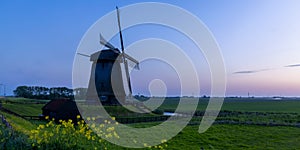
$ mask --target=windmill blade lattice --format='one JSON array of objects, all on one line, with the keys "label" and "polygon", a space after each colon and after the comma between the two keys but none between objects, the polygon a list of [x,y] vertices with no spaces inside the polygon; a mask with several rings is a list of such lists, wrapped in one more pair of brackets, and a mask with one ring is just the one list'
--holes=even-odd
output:
[{"label": "windmill blade lattice", "polygon": [[135,69],[139,70],[139,62],[137,60],[125,53],[122,53],[123,56],[124,54],[123,58],[124,56],[127,60],[127,64],[131,67]]}]

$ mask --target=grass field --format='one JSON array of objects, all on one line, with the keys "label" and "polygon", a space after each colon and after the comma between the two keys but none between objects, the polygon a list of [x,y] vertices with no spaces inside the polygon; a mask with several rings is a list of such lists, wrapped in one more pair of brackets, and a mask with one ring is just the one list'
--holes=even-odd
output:
[{"label": "grass field", "polygon": [[213,125],[208,131],[202,134],[197,134],[198,126],[190,126],[186,127],[183,131],[174,138],[168,142],[169,148],[172,149],[178,149],[178,150],[183,148],[188,149],[198,149],[202,148],[207,149],[296,149],[300,147],[300,128],[290,127],[272,127],[258,126],[246,125],[248,126],[240,125]]},{"label": "grass field", "polygon": [[[270,98],[225,98],[224,102],[221,109],[223,110],[236,111],[257,112],[275,112],[294,113],[300,113],[300,99],[292,99],[274,100]],[[170,98],[165,100],[163,104],[159,107],[159,109],[171,111],[173,111],[176,109],[179,102],[178,98]],[[201,111],[205,111],[206,107],[208,103],[208,98],[200,98],[198,105],[197,110]],[[186,98],[182,100],[184,100],[188,101],[190,99]]]},{"label": "grass field", "polygon": [[[207,132],[200,134],[198,132],[198,126],[201,120],[201,117],[195,117],[192,119],[193,125],[189,125],[182,130],[179,134],[172,139],[168,141],[166,149],[242,149],[298,149],[300,146],[300,128],[294,126],[300,123],[300,100],[291,99],[285,100],[273,100],[264,98],[260,99],[244,98],[231,98],[225,100],[222,109],[223,111],[216,120],[228,120],[240,122],[250,122],[259,124],[263,123],[267,124],[271,123],[281,125],[279,126],[251,125],[215,124]],[[19,140],[19,143],[13,143],[26,149],[30,148],[31,143],[27,139],[31,131],[41,124],[44,124],[45,122],[26,120],[4,112],[0,112],[0,114],[3,114],[11,124],[14,130],[24,138]],[[23,103],[2,103],[3,107],[22,115],[36,115],[41,114],[41,109],[45,104],[34,104],[35,100],[23,99],[16,99],[16,101]],[[174,98],[169,98],[158,108],[165,111],[174,111],[178,105],[178,100]],[[130,126],[141,128],[152,126],[161,123],[159,122],[151,122],[147,123],[140,123],[130,124]],[[197,109],[199,111],[204,111],[207,104],[207,99],[200,99]],[[1,133],[6,133],[0,135],[0,139],[7,139],[5,140],[12,143],[13,140],[3,136],[9,135],[2,125],[1,128]],[[117,107],[109,106],[108,109],[116,114],[127,112]],[[87,145],[83,148],[92,148],[96,144],[89,141],[83,143]],[[124,149],[124,148],[112,145],[108,145],[110,149]],[[9,101],[14,101],[14,99],[9,99]]]},{"label": "grass field", "polygon": [[23,98],[19,97],[21,98],[15,97],[8,97],[10,98],[0,99],[3,103],[10,102],[22,103],[26,104],[31,103],[42,103],[44,104],[50,101],[51,100],[36,99]]},{"label": "grass field", "polygon": [[296,113],[300,113],[300,101],[298,100],[263,100],[265,99],[259,100],[252,100],[252,102],[251,99],[246,101],[238,100],[229,100],[225,101],[224,105],[222,106],[222,110],[240,111],[259,112],[277,112]]},{"label": "grass field", "polygon": [[42,110],[41,108],[46,104],[22,104],[14,103],[16,104],[9,103],[6,103],[2,104],[4,108],[8,109],[20,115],[29,116],[37,116],[41,114],[42,114]]},{"label": "grass field", "polygon": [[26,135],[28,135],[31,129],[32,130],[34,129],[38,126],[35,123],[25,119],[15,116],[14,115],[3,112],[0,111],[0,115],[3,115],[6,119],[11,125],[15,131],[22,133]]}]

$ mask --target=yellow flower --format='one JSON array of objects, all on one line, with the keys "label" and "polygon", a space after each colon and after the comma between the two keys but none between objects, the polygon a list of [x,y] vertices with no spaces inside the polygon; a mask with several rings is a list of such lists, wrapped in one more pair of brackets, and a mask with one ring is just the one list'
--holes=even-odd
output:
[{"label": "yellow flower", "polygon": [[[64,139],[66,136],[83,137],[86,139],[84,140],[96,141],[100,143],[102,142],[103,144],[103,139],[100,139],[96,137],[96,133],[104,136],[107,138],[114,138],[118,139],[120,138],[115,130],[116,130],[114,126],[109,126],[104,123],[99,125],[99,126],[94,123],[90,124],[88,123],[84,123],[84,120],[80,119],[82,120],[78,120],[76,127],[75,124],[70,120],[59,120],[60,124],[55,124],[53,121],[49,120],[49,122],[45,124],[41,124],[37,126],[37,129],[33,130],[31,130],[29,134],[29,139],[33,141],[32,142],[31,146],[34,147],[41,148],[45,147],[42,145],[51,143],[55,139],[63,140],[61,142],[67,142]],[[95,119],[99,117],[88,117],[87,120],[97,120]],[[75,139],[75,140],[70,143],[71,144],[76,143],[81,139]],[[112,123],[108,120],[104,121],[108,124]],[[81,118],[81,116],[76,116],[77,118]],[[94,144],[94,148],[98,148]],[[92,130],[92,128],[95,132],[95,135]],[[0,138],[0,142],[2,142],[1,140]],[[0,134],[1,136],[1,131]],[[105,148],[107,147],[102,147]]]},{"label": "yellow flower", "polygon": [[144,147],[148,147],[147,143],[144,143]]},{"label": "yellow flower", "polygon": [[114,127],[110,127],[106,129],[107,131],[108,132],[112,132],[114,129]]},{"label": "yellow flower", "polygon": [[49,116],[46,116],[45,119],[48,120],[49,118]]},{"label": "yellow flower", "polygon": [[120,138],[116,132],[114,132],[114,136],[118,139]]},{"label": "yellow flower", "polygon": [[107,138],[112,138],[112,134],[110,133],[104,136]]},{"label": "yellow flower", "polygon": [[75,116],[78,118],[76,119],[80,119],[80,115]]},{"label": "yellow flower", "polygon": [[87,121],[90,121],[92,119],[89,117],[87,117]]},{"label": "yellow flower", "polygon": [[42,129],[46,126],[43,125],[39,125],[39,128]]},{"label": "yellow flower", "polygon": [[166,141],[168,140],[164,139],[160,141],[162,142],[160,143],[163,143],[168,142]]},{"label": "yellow flower", "polygon": [[37,142],[39,144],[43,141],[40,139],[38,139]]}]

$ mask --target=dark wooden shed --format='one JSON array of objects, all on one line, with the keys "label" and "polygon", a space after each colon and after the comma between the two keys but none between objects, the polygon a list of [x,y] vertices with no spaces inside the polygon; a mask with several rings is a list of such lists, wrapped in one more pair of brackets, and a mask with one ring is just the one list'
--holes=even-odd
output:
[{"label": "dark wooden shed", "polygon": [[80,114],[76,105],[75,101],[73,101],[69,99],[59,99],[55,100],[52,100],[45,105],[42,109],[43,116],[49,116],[50,119],[55,118],[56,121],[61,120],[67,120],[69,119],[76,120],[77,115],[81,115]]}]

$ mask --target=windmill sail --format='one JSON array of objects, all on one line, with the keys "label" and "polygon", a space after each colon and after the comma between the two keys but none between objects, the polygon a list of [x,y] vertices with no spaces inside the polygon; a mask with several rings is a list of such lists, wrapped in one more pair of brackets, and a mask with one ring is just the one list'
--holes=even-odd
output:
[{"label": "windmill sail", "polygon": [[133,95],[132,94],[131,82],[130,80],[128,67],[128,63],[125,57],[123,40],[122,36],[120,20],[120,15],[118,7],[116,7],[117,12],[117,16],[119,31],[121,46],[122,52],[123,56],[122,54],[124,65],[126,78],[128,83],[129,91],[129,96]]},{"label": "windmill sail", "polygon": [[127,64],[131,67],[135,69],[139,70],[139,62],[137,60],[125,53],[122,53],[123,56],[124,54],[123,58],[124,56],[127,60]]},{"label": "windmill sail", "polygon": [[120,15],[118,7],[116,7],[117,13],[118,24],[119,30],[120,39],[122,52],[124,53],[124,47],[122,35],[121,28],[120,19]]},{"label": "windmill sail", "polygon": [[113,45],[106,41],[104,37],[100,34],[100,44],[104,45],[104,46],[113,50],[116,49]]},{"label": "windmill sail", "polygon": [[79,55],[87,57],[90,57],[90,55],[83,54],[81,53],[76,53]]}]

